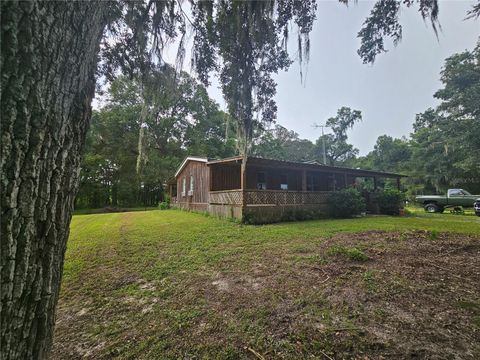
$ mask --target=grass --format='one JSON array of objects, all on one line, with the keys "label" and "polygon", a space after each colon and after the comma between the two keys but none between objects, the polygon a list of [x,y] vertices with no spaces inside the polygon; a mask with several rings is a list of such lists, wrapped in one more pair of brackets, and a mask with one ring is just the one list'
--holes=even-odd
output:
[{"label": "grass", "polygon": [[109,213],[124,212],[143,211],[147,211],[159,209],[156,207],[130,207],[126,208],[112,207],[104,207],[102,208],[89,208],[75,209],[74,211],[74,215],[83,215],[96,214]]},{"label": "grass", "polygon": [[[370,311],[365,305],[368,301],[352,304],[348,297],[338,302],[337,297],[348,289],[367,289],[369,296],[402,292],[412,286],[403,272],[387,277],[388,272],[374,268],[380,257],[393,251],[407,251],[419,238],[445,252],[448,236],[477,237],[480,229],[480,219],[469,216],[426,214],[408,217],[375,216],[343,220],[321,220],[257,226],[246,226],[198,214],[172,210],[83,215],[73,217],[59,305],[53,357],[58,359],[70,357],[171,359],[180,358],[256,358],[251,349],[267,358],[301,358],[314,355],[321,359],[322,352],[341,359],[353,351],[358,355],[371,352],[372,341],[364,331],[355,330],[366,321],[362,315]],[[455,303],[455,311],[479,313],[477,308],[457,304],[479,304],[474,290]],[[371,317],[393,317],[387,310],[377,308]],[[340,257],[324,257],[329,253]]]},{"label": "grass", "polygon": [[361,250],[355,247],[347,247],[340,245],[335,245],[331,247],[326,250],[327,255],[335,255],[339,254],[343,255],[352,260],[359,261],[364,261],[368,260],[368,256]]}]

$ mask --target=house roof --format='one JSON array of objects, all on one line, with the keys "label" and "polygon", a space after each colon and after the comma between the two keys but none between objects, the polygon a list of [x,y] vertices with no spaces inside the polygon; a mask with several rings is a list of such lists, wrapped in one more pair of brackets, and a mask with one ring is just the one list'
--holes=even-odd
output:
[{"label": "house roof", "polygon": [[[308,169],[322,171],[328,171],[346,173],[362,177],[362,176],[369,177],[377,176],[387,178],[393,178],[408,177],[405,175],[394,173],[360,169],[355,169],[344,167],[323,165],[315,162],[297,162],[291,161],[270,159],[258,157],[253,157],[249,156],[248,161],[253,163],[256,165],[283,167],[302,169]],[[242,155],[223,159],[208,161],[207,165],[235,163],[241,163],[243,159]]]},{"label": "house roof", "polygon": [[175,179],[181,171],[182,171],[189,161],[194,161],[206,163],[208,162],[208,158],[197,157],[193,156],[190,156],[186,157],[179,167],[175,174]]}]

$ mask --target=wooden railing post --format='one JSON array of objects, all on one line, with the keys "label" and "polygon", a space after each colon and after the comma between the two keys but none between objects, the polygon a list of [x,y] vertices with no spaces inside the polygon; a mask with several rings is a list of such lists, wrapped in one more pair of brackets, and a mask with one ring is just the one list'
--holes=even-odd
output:
[{"label": "wooden railing post", "polygon": [[307,191],[307,179],[306,170],[303,170],[302,173],[302,191]]},{"label": "wooden railing post", "polygon": [[247,168],[247,157],[248,156],[244,155],[242,160],[241,167],[241,186],[242,212],[243,214],[243,211],[246,207],[247,204],[246,201],[245,191],[247,186],[247,180],[246,175],[247,171],[246,166]]}]

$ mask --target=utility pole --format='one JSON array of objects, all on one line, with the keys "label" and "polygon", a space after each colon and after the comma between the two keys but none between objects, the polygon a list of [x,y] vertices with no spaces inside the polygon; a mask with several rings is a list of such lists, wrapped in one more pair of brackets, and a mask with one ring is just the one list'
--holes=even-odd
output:
[{"label": "utility pole", "polygon": [[326,165],[327,165],[326,160],[326,156],[325,141],[324,132],[324,128],[328,126],[324,125],[319,125],[315,123],[315,124],[312,125],[312,127],[318,129],[316,128],[321,128],[322,130],[322,141],[323,159],[323,164]]}]

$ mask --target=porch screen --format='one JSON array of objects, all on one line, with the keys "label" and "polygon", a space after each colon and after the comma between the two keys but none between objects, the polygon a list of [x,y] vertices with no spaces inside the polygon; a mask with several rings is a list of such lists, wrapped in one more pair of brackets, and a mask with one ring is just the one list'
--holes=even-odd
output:
[{"label": "porch screen", "polygon": [[283,190],[288,190],[288,176],[286,174],[282,174],[280,178],[280,189]]},{"label": "porch screen", "polygon": [[257,175],[257,189],[260,190],[266,190],[266,177],[264,172],[258,172]]},{"label": "porch screen", "polygon": [[307,175],[307,191],[320,191],[320,179],[319,175]]}]

